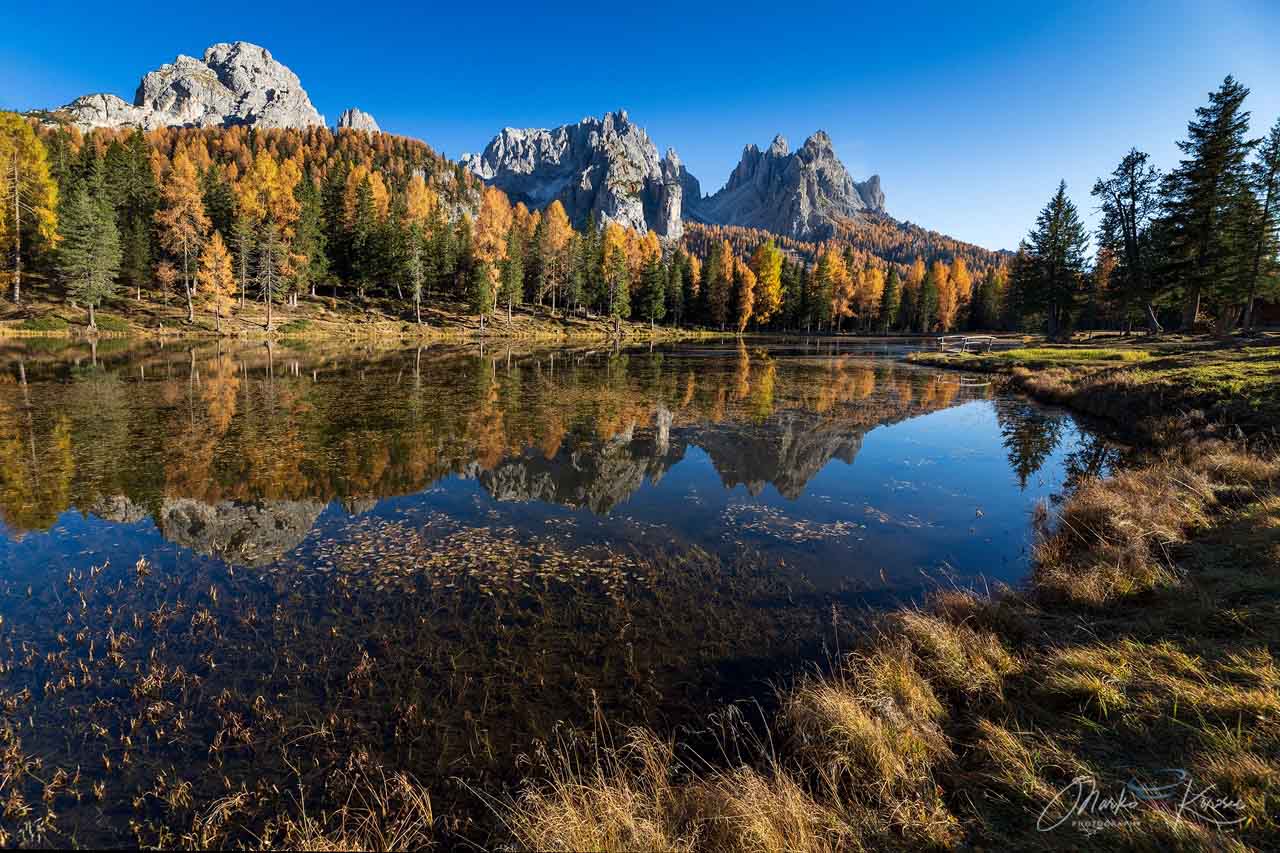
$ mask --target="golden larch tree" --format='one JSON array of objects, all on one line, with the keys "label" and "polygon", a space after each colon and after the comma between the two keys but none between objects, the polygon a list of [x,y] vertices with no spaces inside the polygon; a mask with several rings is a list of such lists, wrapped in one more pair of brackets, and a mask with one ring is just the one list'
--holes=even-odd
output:
[{"label": "golden larch tree", "polygon": [[215,230],[201,253],[197,277],[201,288],[202,297],[215,315],[216,328],[220,333],[222,317],[234,303],[236,292],[236,283],[233,275],[232,258],[220,233]]}]

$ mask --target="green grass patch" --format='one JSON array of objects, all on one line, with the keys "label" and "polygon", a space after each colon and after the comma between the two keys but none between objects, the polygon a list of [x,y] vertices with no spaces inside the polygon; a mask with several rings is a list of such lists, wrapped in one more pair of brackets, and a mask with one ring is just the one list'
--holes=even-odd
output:
[{"label": "green grass patch", "polygon": [[25,330],[36,331],[64,331],[68,329],[69,325],[67,321],[61,317],[50,315],[40,317],[28,318],[22,321],[20,328]]},{"label": "green grass patch", "polygon": [[311,323],[308,319],[299,318],[288,322],[279,327],[280,334],[298,334],[308,332],[311,328]]},{"label": "green grass patch", "polygon": [[129,330],[129,324],[124,320],[120,318],[105,314],[97,313],[95,319],[97,327],[100,331],[115,332],[125,332]]},{"label": "green grass patch", "polygon": [[1126,364],[1146,361],[1152,358],[1152,354],[1144,350],[1109,348],[1080,349],[1076,348],[1035,347],[1037,348],[1019,348],[990,353],[986,357],[1027,366],[1041,367],[1098,363],[1115,364]]}]

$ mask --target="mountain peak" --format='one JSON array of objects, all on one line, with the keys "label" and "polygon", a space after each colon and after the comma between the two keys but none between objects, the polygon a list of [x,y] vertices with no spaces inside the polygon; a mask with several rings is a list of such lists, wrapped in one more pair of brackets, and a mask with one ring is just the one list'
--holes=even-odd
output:
[{"label": "mountain peak", "polygon": [[830,136],[820,129],[809,137],[798,151],[789,154],[785,138],[778,134],[763,156],[754,144],[745,146],[742,158],[723,189],[701,201],[688,215],[703,222],[759,228],[804,240],[824,239],[834,234],[838,221],[856,219],[867,214],[884,212],[884,198],[878,175],[863,183],[854,182],[836,155]]},{"label": "mountain peak", "polygon": [[295,73],[274,58],[267,49],[245,41],[214,43],[203,52],[202,59],[180,54],[173,61],[143,75],[131,104],[112,94],[85,95],[59,109],[82,128],[135,126],[147,129],[169,126],[211,127],[237,125],[298,128],[325,125],[324,117],[317,112]]},{"label": "mountain peak", "polygon": [[482,153],[464,155],[462,165],[482,179],[504,191],[515,202],[523,202],[531,208],[541,208],[558,199],[578,227],[593,215],[600,222],[612,221],[642,232],[652,229],[661,236],[676,239],[682,234],[682,198],[688,175],[671,149],[665,158],[659,158],[657,148],[642,128],[633,123],[625,110],[620,109],[598,118],[589,116],[576,123],[555,128],[505,129],[490,141]]}]

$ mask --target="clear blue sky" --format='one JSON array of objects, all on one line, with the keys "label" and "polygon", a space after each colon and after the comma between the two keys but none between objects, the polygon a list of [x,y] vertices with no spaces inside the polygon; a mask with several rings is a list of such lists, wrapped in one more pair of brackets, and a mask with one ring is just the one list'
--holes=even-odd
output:
[{"label": "clear blue sky", "polygon": [[607,14],[584,4],[453,4],[435,10],[418,3],[188,4],[151,12],[110,4],[58,4],[56,14],[34,3],[0,0],[6,25],[0,32],[0,107],[23,109],[61,105],[81,94],[108,90],[130,100],[142,74],[181,53],[199,56],[209,43],[241,39],[262,44],[299,75],[317,107],[331,121],[352,104],[373,113],[385,130],[419,137],[452,157],[480,148],[502,126],[552,126],[624,106],[663,150],[672,145],[708,192],[721,186],[748,141],[764,146],[780,131],[796,148],[811,131],[826,129],[855,179],[880,173],[891,214],[988,247],[1013,248],[1061,177],[1083,210],[1093,208],[1087,190],[1132,144],[1149,151],[1165,168],[1177,160],[1175,145],[1196,105],[1230,72],[1254,90],[1249,102],[1258,134],[1280,114],[1280,0],[1222,0],[1218,2],[1005,4],[878,2],[860,7],[854,3],[614,3]]}]

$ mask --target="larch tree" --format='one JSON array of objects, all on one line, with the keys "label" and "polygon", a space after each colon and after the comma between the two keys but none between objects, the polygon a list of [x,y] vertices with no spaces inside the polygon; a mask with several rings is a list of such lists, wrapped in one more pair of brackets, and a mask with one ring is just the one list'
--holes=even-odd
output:
[{"label": "larch tree", "polygon": [[558,293],[566,287],[570,268],[569,245],[573,230],[565,209],[559,200],[555,200],[546,209],[542,217],[537,250],[539,262],[539,277],[538,296],[540,303],[545,295],[550,295],[552,313],[556,310]]},{"label": "larch tree", "polygon": [[712,244],[703,275],[707,314],[712,324],[723,329],[728,318],[728,312],[732,286],[733,269],[735,264],[735,257],[731,246],[727,240]]},{"label": "larch tree", "polygon": [[201,290],[202,298],[214,313],[216,331],[221,332],[221,320],[224,314],[229,312],[234,303],[236,292],[236,283],[233,271],[232,258],[220,232],[215,230],[201,252],[197,276]]},{"label": "larch tree", "polygon": [[14,303],[20,303],[24,249],[35,243],[47,248],[55,245],[58,239],[58,190],[50,172],[45,146],[36,136],[29,121],[13,112],[0,112],[0,185],[4,198],[0,214],[0,236],[13,258],[12,293]]},{"label": "larch tree", "polygon": [[757,325],[764,325],[777,315],[782,306],[782,267],[783,255],[771,237],[757,247],[751,258],[751,268],[756,278],[756,296],[753,310]]},{"label": "larch tree", "polygon": [[757,283],[757,277],[749,265],[743,261],[735,259],[734,268],[735,314],[738,335],[745,331],[753,316]]},{"label": "larch tree", "polygon": [[89,328],[96,330],[95,308],[114,294],[121,261],[121,249],[114,211],[100,191],[91,196],[89,188],[82,182],[76,186],[66,204],[62,221],[62,239],[58,248],[57,266],[70,295],[87,306],[89,315]]},{"label": "larch tree", "polygon": [[182,278],[188,310],[188,323],[194,322],[194,308],[192,278],[192,267],[211,225],[205,211],[199,179],[194,165],[184,152],[180,152],[174,156],[172,167],[161,188],[160,207],[155,216],[161,243],[165,250],[181,261]]}]

